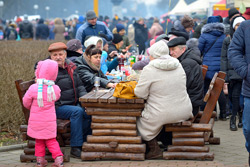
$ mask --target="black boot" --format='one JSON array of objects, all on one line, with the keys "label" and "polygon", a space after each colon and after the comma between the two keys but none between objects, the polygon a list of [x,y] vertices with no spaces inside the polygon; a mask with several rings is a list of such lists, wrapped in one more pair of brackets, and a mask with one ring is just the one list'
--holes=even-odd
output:
[{"label": "black boot", "polygon": [[242,128],[243,127],[242,118],[243,111],[240,111],[238,114],[239,119],[238,128]]},{"label": "black boot", "polygon": [[163,153],[160,148],[157,142],[157,139],[155,138],[147,142],[148,148],[149,146],[149,151],[146,155],[146,159],[155,159],[162,158],[163,154]]},{"label": "black boot", "polygon": [[237,131],[236,120],[236,116],[234,116],[232,115],[230,119],[230,130],[233,131]]},{"label": "black boot", "polygon": [[71,149],[70,153],[72,157],[76,158],[80,158],[81,156],[82,147],[80,146],[76,147],[71,147]]},{"label": "black boot", "polygon": [[219,119],[223,121],[224,121],[228,120],[226,118],[226,111],[220,111],[220,114]]}]

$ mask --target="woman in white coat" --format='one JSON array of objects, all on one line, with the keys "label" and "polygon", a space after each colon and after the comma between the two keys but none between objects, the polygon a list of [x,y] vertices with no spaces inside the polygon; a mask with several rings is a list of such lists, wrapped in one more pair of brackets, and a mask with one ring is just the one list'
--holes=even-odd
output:
[{"label": "woman in white coat", "polygon": [[150,63],[146,66],[144,68],[139,79],[139,81],[135,89],[135,96],[146,99],[145,107],[142,113],[142,115],[137,121],[137,125],[138,131],[144,141],[146,141],[149,151],[146,155],[146,159],[153,159],[162,157],[162,152],[157,142],[156,136],[158,135],[165,124],[174,123],[186,120],[193,117],[192,110],[192,105],[186,90],[186,74],[178,60],[174,58],[169,55],[169,50],[166,40],[161,40],[156,43],[150,47],[149,51],[150,57]]}]

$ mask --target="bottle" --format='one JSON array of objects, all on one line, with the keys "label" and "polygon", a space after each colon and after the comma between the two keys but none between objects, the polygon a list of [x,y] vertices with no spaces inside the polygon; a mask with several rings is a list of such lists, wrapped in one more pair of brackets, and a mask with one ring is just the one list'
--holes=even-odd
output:
[{"label": "bottle", "polygon": [[122,81],[126,81],[126,76],[125,71],[123,71],[122,80]]},{"label": "bottle", "polygon": [[100,82],[100,77],[97,77],[96,75],[95,79],[94,84],[96,92],[100,91],[99,90]]}]

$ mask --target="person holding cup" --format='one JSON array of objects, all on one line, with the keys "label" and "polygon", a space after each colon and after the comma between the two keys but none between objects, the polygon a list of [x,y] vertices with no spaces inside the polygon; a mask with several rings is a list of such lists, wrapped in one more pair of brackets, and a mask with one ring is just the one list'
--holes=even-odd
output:
[{"label": "person holding cup", "polygon": [[77,66],[78,73],[82,81],[87,92],[90,92],[94,87],[95,83],[95,79],[96,77],[100,77],[100,87],[107,88],[115,88],[116,84],[115,83],[111,83],[107,78],[102,72],[100,69],[100,63],[102,52],[100,49],[96,48],[96,46],[94,45],[89,45],[85,51],[83,55],[84,56],[78,57],[75,61],[75,63]]}]

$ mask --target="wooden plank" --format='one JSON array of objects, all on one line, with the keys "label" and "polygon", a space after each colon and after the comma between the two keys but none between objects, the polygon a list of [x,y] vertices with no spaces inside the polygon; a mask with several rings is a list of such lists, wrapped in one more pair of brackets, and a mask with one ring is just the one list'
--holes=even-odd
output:
[{"label": "wooden plank", "polygon": [[121,153],[105,152],[82,152],[81,157],[82,160],[88,160],[105,159],[113,159],[130,160],[145,160],[145,154],[143,153]]},{"label": "wooden plank", "polygon": [[165,126],[165,131],[170,132],[170,131],[173,132],[198,132],[211,131],[212,129],[212,125],[208,124],[193,123],[192,126],[188,127],[169,127]]},{"label": "wooden plank", "polygon": [[122,116],[101,116],[93,115],[92,118],[92,122],[95,123],[136,123],[136,117]]},{"label": "wooden plank", "polygon": [[208,141],[210,143],[208,144],[219,145],[220,143],[220,138],[218,137],[210,137]]},{"label": "wooden plank", "polygon": [[120,103],[126,103],[126,99],[122,98],[117,98],[117,102]]},{"label": "wooden plank", "polygon": [[226,73],[222,71],[219,71],[217,78],[218,77],[222,79],[225,79],[226,75]]},{"label": "wooden plank", "polygon": [[88,102],[88,98],[94,95],[95,93],[96,92],[92,91],[79,98],[79,101],[82,102]]},{"label": "wooden plank", "polygon": [[[24,148],[24,153],[28,155],[34,155],[35,153],[35,148]],[[49,148],[46,148],[45,153],[45,155],[51,155],[51,154],[48,149]],[[63,148],[61,148],[62,153],[64,154],[65,153],[65,149]]]},{"label": "wooden plank", "polygon": [[116,98],[114,97],[115,99],[112,99],[115,101],[111,102],[109,101],[110,99],[108,101],[108,103],[93,103],[85,102],[81,102],[81,104],[83,107],[96,108],[102,108],[117,109],[143,109],[144,107],[144,103],[138,104],[124,104],[120,103],[118,104],[116,103]]},{"label": "wooden plank", "polygon": [[163,159],[172,160],[210,160],[210,161],[214,160],[214,155],[213,153],[205,152],[206,153],[200,152],[163,152]]},{"label": "wooden plank", "polygon": [[173,137],[174,138],[200,138],[204,137],[204,132],[174,132],[172,133]]},{"label": "wooden plank", "polygon": [[92,121],[91,125],[91,129],[116,129],[131,130],[135,130],[136,128],[136,124],[128,123],[93,123]]},{"label": "wooden plank", "polygon": [[202,100],[205,102],[207,102],[210,96],[212,90],[214,86],[214,84],[216,80],[218,73],[216,72],[213,77],[210,83],[208,90],[205,95],[204,99]]},{"label": "wooden plank", "polygon": [[84,142],[82,147],[82,151],[85,152],[111,152],[128,153],[145,153],[146,149],[146,145],[144,144],[118,144],[116,148],[113,148],[108,145],[110,144],[102,144],[90,143]]},{"label": "wooden plank", "polygon": [[109,98],[113,96],[113,91],[109,91],[111,92],[108,92],[99,98],[99,102],[103,103],[107,103]]},{"label": "wooden plank", "polygon": [[170,145],[169,147],[168,145],[168,150],[166,151],[171,152],[209,152],[209,147],[205,146],[176,146]]},{"label": "wooden plank", "polygon": [[27,132],[27,126],[29,125],[20,125],[20,132]]},{"label": "wooden plank", "polygon": [[145,100],[141,98],[137,98],[139,99],[135,99],[135,103],[137,104],[141,104],[145,103]]},{"label": "wooden plank", "polygon": [[172,145],[177,146],[204,146],[205,144],[204,138],[173,138],[172,141]]},{"label": "wooden plank", "polygon": [[191,121],[182,121],[182,122],[170,124],[169,124],[164,125],[170,127],[177,126],[181,126],[179,127],[184,126],[190,127],[192,124],[192,122]]},{"label": "wooden plank", "polygon": [[88,102],[98,102],[100,97],[101,97],[107,93],[108,92],[101,92],[101,89],[99,92],[95,92],[93,95],[88,98]]},{"label": "wooden plank", "polygon": [[34,148],[35,146],[35,140],[28,140],[27,146],[29,147],[27,148]]},{"label": "wooden plank", "polygon": [[141,136],[96,136],[88,135],[87,138],[87,142],[90,143],[104,143],[117,142],[118,144],[122,143],[123,144],[141,144],[142,142]]},{"label": "wooden plank", "polygon": [[[199,111],[196,118],[201,118],[202,117],[203,111]],[[217,116],[217,112],[215,111],[214,110],[211,117],[213,118]]]},{"label": "wooden plank", "polygon": [[[204,137],[205,141],[208,141],[210,137],[212,131],[208,132],[205,132]],[[209,124],[213,125],[212,126],[212,130],[213,129],[214,123],[215,122],[214,118],[211,118]]]},{"label": "wooden plank", "polygon": [[136,117],[141,116],[141,112],[140,110],[132,112],[125,112],[127,111],[121,112],[114,112],[104,111],[100,111],[86,110],[86,113],[89,115],[96,115],[111,116],[118,116],[116,115],[121,116],[134,116]]},{"label": "wooden plank", "polygon": [[219,97],[222,90],[222,88],[224,84],[224,80],[220,78],[217,78],[215,83],[214,86],[214,87],[211,92],[211,95],[205,107],[204,112],[201,118],[200,123],[204,123],[207,124],[210,120],[211,117],[217,101]]},{"label": "wooden plank", "polygon": [[112,129],[93,129],[92,131],[92,135],[95,136],[137,136],[137,131],[135,130],[128,130]]},{"label": "wooden plank", "polygon": [[57,119],[57,132],[60,133],[66,133],[67,131],[67,127],[71,126],[70,125],[70,120],[67,120]]},{"label": "wooden plank", "polygon": [[117,102],[117,98],[113,96],[108,99],[108,103],[116,103]]},{"label": "wooden plank", "polygon": [[135,103],[135,99],[126,99],[126,103],[131,103],[131,104]]}]

